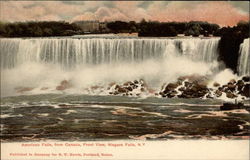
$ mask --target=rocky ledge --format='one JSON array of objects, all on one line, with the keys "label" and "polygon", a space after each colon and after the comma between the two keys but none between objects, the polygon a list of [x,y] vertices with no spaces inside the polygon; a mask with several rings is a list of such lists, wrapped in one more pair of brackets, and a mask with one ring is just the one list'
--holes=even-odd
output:
[{"label": "rocky ledge", "polygon": [[169,83],[163,86],[162,89],[159,94],[163,97],[174,98],[172,97],[187,98],[218,98],[222,96],[226,96],[228,98],[236,98],[240,96],[245,97],[250,97],[250,77],[248,76],[243,77],[240,79],[236,81],[235,79],[230,80],[227,84],[222,85],[216,82],[213,83],[213,86],[209,87],[209,81],[207,77],[199,76],[186,76],[182,77],[179,77],[177,81],[173,83]]},{"label": "rocky ledge", "polygon": [[[237,98],[243,99],[250,98],[250,76],[245,76],[241,78],[236,80],[232,79],[225,84],[220,84],[216,82],[211,82],[211,77],[202,76],[196,75],[191,75],[189,76],[183,76],[178,78],[175,82],[167,83],[162,86],[160,90],[156,90],[149,87],[145,81],[146,80],[140,79],[141,80],[128,81],[124,83],[117,83],[113,82],[109,84],[103,85],[95,85],[88,88],[83,88],[82,90],[84,94],[105,95],[132,96],[136,97],[139,96],[154,96],[170,98],[214,98],[214,99],[227,97],[232,99]],[[59,85],[54,88],[44,87],[40,88],[40,90],[53,90],[62,91],[74,88],[72,82],[67,80],[62,80]],[[14,89],[18,93],[22,93],[31,91],[35,88],[27,87],[18,87]]]},{"label": "rocky ledge", "polygon": [[145,81],[142,79],[139,80],[129,81],[122,84],[111,83],[108,88],[109,94],[114,95],[132,96],[142,96],[140,95],[151,93],[151,94],[155,92],[156,91],[150,88],[149,88]]}]

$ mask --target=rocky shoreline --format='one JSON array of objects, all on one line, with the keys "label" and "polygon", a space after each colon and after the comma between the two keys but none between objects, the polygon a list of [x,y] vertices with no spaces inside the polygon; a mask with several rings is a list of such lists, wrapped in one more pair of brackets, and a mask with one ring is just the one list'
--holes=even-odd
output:
[{"label": "rocky shoreline", "polygon": [[148,87],[145,81],[141,79],[142,80],[129,81],[123,84],[112,84],[112,86],[108,88],[110,90],[109,95],[135,96],[139,96],[144,93],[151,94],[155,94],[153,95],[163,97],[170,98],[211,98],[211,99],[220,97],[225,96],[228,98],[235,98],[240,97],[243,99],[250,98],[250,77],[246,76],[236,81],[234,78],[227,83],[222,85],[216,82],[214,82],[212,87],[209,87],[209,80],[207,77],[197,76],[191,75],[193,76],[187,76],[179,77],[176,82],[169,83],[162,86],[161,91],[158,92]]},{"label": "rocky shoreline", "polygon": [[170,83],[163,87],[162,91],[160,93],[161,96],[171,98],[175,97],[182,98],[218,98],[224,95],[228,98],[236,98],[240,96],[244,98],[249,98],[250,86],[250,77],[246,76],[241,79],[238,80],[232,79],[227,83],[222,85],[216,82],[214,82],[212,87],[209,87],[208,83],[208,79],[206,77],[194,76],[188,76],[184,77],[180,77],[175,83]]},{"label": "rocky shoreline", "polygon": [[[239,79],[233,79],[229,80],[226,84],[220,84],[216,82],[212,82],[208,77],[204,76],[194,75],[184,76],[178,78],[175,82],[167,83],[163,84],[160,90],[153,89],[149,87],[145,80],[141,79],[132,81],[128,81],[124,83],[117,83],[113,82],[107,85],[99,85],[91,86],[82,90],[84,94],[104,95],[123,96],[141,97],[142,96],[153,96],[165,98],[191,98],[214,99],[226,98],[231,99],[246,99],[250,98],[250,76],[245,76]],[[43,87],[39,90],[43,91],[50,90],[61,91],[63,92],[70,89],[75,88],[71,81],[62,80],[59,85],[54,88]],[[17,93],[21,93],[32,92],[33,88],[29,87],[17,87],[15,89]]]}]

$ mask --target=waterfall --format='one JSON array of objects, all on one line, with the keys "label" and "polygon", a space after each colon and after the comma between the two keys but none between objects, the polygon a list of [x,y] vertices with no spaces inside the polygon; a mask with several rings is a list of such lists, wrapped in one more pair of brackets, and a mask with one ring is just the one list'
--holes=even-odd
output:
[{"label": "waterfall", "polygon": [[181,38],[177,39],[161,38],[108,38],[110,37],[102,38],[95,38],[31,38],[27,39],[15,38],[7,38],[1,39],[0,45],[1,53],[1,68],[13,68],[28,62],[57,64],[65,68],[73,68],[78,65],[83,64],[90,64],[94,65],[101,64],[110,64],[124,62],[141,62],[148,59],[161,59],[165,56],[171,55],[178,56],[187,57],[195,61],[200,61],[209,63],[217,60],[218,50],[217,52],[219,38],[210,38],[206,39],[196,38]]},{"label": "waterfall", "polygon": [[144,79],[150,87],[158,89],[165,83],[175,80],[180,76],[196,74],[201,75],[210,75],[218,70],[217,59],[219,38],[133,38],[102,36],[104,37],[65,37],[59,38],[55,37],[49,38],[4,38],[0,39],[1,77],[1,92],[5,96],[18,94],[16,88],[24,87],[32,88],[32,94],[49,93],[57,93],[56,87],[64,80],[69,81],[73,87],[66,92],[73,93],[82,93],[86,88],[97,85],[104,86],[112,82],[121,83],[132,80]]},{"label": "waterfall", "polygon": [[238,69],[239,75],[250,75],[250,56],[249,41],[249,37],[247,40],[246,38],[240,46],[239,54]]}]

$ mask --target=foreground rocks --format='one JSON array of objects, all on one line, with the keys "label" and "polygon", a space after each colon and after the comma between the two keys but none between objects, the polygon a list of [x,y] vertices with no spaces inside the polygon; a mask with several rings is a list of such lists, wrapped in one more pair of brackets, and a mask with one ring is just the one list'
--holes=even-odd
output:
[{"label": "foreground rocks", "polygon": [[[237,98],[239,96],[250,97],[250,87],[249,77],[245,76],[246,77],[241,77],[243,78],[236,81],[235,79],[230,80],[227,84],[221,86],[216,89],[215,93],[225,93],[227,98]],[[216,94],[217,98],[218,97],[222,96],[220,94]]]},{"label": "foreground rocks", "polygon": [[130,96],[141,96],[139,95],[150,93],[154,93],[154,90],[149,88],[145,81],[143,79],[139,79],[141,80],[128,81],[122,84],[111,83],[108,88],[110,96],[111,95],[115,95]]},{"label": "foreground rocks", "polygon": [[200,98],[205,96],[209,91],[209,90],[206,85],[207,85],[208,81],[206,77],[196,75],[192,75],[192,76],[179,77],[177,81],[176,82],[167,84],[165,87],[163,85],[163,90],[159,93],[162,97],[166,97],[170,98],[174,97],[185,98]]},{"label": "foreground rocks", "polygon": [[240,96],[246,97],[249,98],[250,96],[250,77],[246,76],[241,79],[238,80],[232,79],[227,83],[222,85],[216,82],[213,83],[213,87],[208,88],[208,80],[207,78],[202,76],[192,75],[193,76],[180,77],[176,82],[172,83],[170,83],[162,87],[162,89],[159,93],[162,97],[166,97],[171,98],[175,97],[184,98],[218,98],[224,95],[228,98],[236,98]]},{"label": "foreground rocks", "polygon": [[[180,77],[175,81],[170,83],[166,83],[161,87],[160,91],[155,90],[149,87],[143,79],[131,81],[128,81],[124,83],[119,83],[113,82],[107,85],[102,84],[91,86],[82,90],[84,94],[102,95],[106,95],[133,96],[157,96],[169,98],[215,98],[213,99],[220,98],[232,98],[230,99],[239,98],[243,99],[250,98],[250,76],[246,76],[239,79],[230,79],[227,83],[223,84],[217,83],[219,82],[214,82],[210,85],[211,81],[208,77],[197,75],[191,75],[189,76],[184,76]],[[64,91],[73,87],[72,81],[62,80],[59,85],[55,87],[55,90]],[[14,89],[18,93],[23,93],[28,92],[33,90],[35,88],[25,87],[18,87]],[[48,90],[48,87],[43,87],[39,90]]]}]

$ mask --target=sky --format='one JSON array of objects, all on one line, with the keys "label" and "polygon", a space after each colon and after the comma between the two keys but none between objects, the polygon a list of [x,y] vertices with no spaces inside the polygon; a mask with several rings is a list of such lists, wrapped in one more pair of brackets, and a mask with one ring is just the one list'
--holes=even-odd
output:
[{"label": "sky", "polygon": [[236,25],[240,20],[249,21],[249,1],[0,1],[0,20],[9,22],[30,21],[66,21],[71,22],[81,20],[88,20],[111,21],[119,20],[126,21],[141,21],[142,19],[165,22],[174,21],[180,22],[189,21],[205,21],[218,24],[222,26],[231,26]]}]

